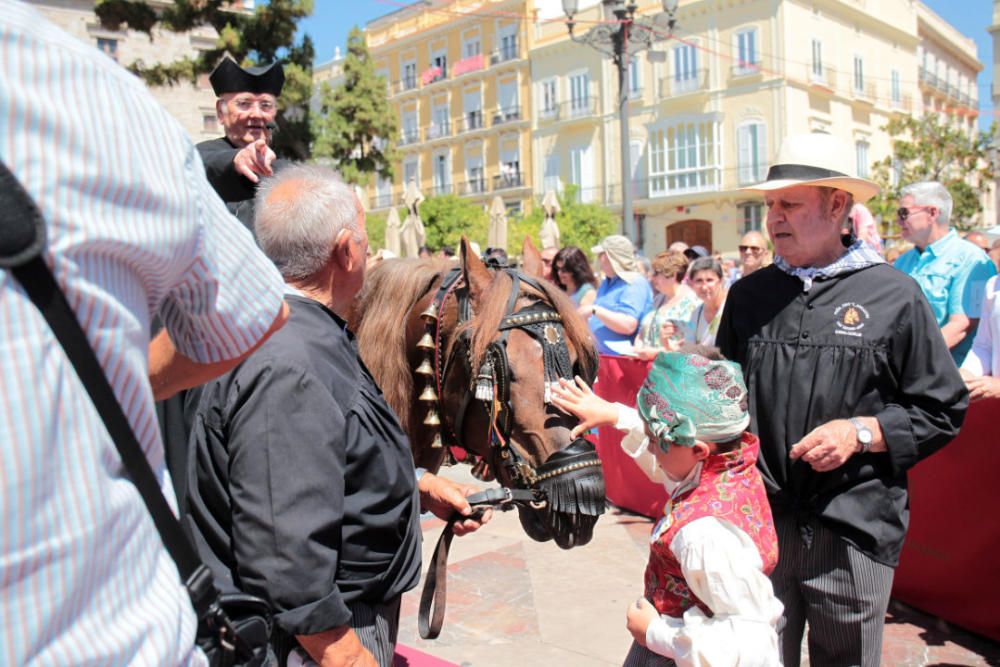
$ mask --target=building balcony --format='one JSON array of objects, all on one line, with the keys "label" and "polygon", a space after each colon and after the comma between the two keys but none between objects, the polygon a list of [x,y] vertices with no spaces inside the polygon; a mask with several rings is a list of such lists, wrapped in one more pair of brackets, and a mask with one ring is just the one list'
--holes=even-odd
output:
[{"label": "building balcony", "polygon": [[659,82],[659,95],[661,99],[699,92],[706,92],[709,88],[709,73],[707,69],[687,73],[683,78],[679,78],[675,75],[661,78]]},{"label": "building balcony", "polygon": [[418,86],[418,79],[414,76],[412,77],[407,77],[393,83],[392,88],[393,94],[400,94],[412,90],[416,90]]},{"label": "building balcony", "polygon": [[425,131],[425,140],[428,141],[449,137],[451,136],[451,125],[450,121],[443,121],[445,122],[432,124]]},{"label": "building balcony", "polygon": [[461,196],[472,196],[485,194],[488,192],[486,178],[474,178],[459,184],[458,189],[458,194]]},{"label": "building balcony", "polygon": [[864,82],[861,86],[855,85],[852,86],[852,97],[856,100],[870,104],[874,104],[876,100],[877,90],[874,82]]},{"label": "building balcony", "polygon": [[453,194],[454,189],[451,183],[434,184],[428,191],[429,196],[441,196]]},{"label": "building balcony", "polygon": [[493,190],[495,191],[519,188],[524,187],[523,175],[520,171],[503,174],[498,174],[493,177]]},{"label": "building balcony", "polygon": [[382,194],[376,194],[372,201],[372,210],[387,208],[391,206],[393,199],[391,193],[386,193]]},{"label": "building balcony", "polygon": [[493,51],[490,55],[490,65],[493,66],[509,61],[521,59],[519,46],[516,42],[513,44]]},{"label": "building balcony", "polygon": [[405,146],[414,144],[420,142],[420,133],[416,128],[411,130],[402,130],[398,144],[400,146]]},{"label": "building balcony", "polygon": [[496,126],[522,120],[521,110],[519,106],[513,106],[498,110],[493,116],[492,126]]},{"label": "building balcony", "polygon": [[829,66],[825,66],[821,65],[817,68],[811,64],[807,65],[808,71],[807,79],[809,83],[810,87],[820,89],[827,92],[834,92],[837,88],[837,73],[835,69]]},{"label": "building balcony", "polygon": [[456,133],[459,134],[479,130],[484,128],[484,122],[482,111],[478,110],[467,113],[456,121]]},{"label": "building balcony", "polygon": [[762,75],[763,71],[762,63],[759,58],[752,62],[739,61],[737,64],[731,66],[730,71],[730,78],[735,79],[752,77]]},{"label": "building balcony", "polygon": [[477,54],[465,58],[456,62],[453,67],[453,76],[458,77],[465,74],[482,70],[484,69],[486,65],[484,56],[481,54]]},{"label": "building balcony", "polygon": [[[636,179],[627,184],[631,197],[633,201],[645,199],[649,197],[649,179]],[[622,204],[622,188],[620,184],[613,184],[608,187],[606,204]]]}]

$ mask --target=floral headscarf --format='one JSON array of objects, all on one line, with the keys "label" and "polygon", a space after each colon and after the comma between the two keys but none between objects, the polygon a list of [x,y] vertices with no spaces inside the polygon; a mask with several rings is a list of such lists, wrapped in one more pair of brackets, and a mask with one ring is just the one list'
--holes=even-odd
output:
[{"label": "floral headscarf", "polygon": [[664,452],[673,444],[688,447],[693,446],[696,438],[708,442],[725,442],[740,436],[750,424],[747,409],[747,392],[739,365],[728,361],[712,361],[700,355],[665,351],[657,356],[637,396],[637,408],[649,431],[657,437]]}]

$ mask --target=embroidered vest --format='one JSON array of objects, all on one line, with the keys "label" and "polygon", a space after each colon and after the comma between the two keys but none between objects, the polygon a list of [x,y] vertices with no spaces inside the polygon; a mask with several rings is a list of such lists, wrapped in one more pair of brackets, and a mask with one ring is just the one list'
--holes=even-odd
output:
[{"label": "embroidered vest", "polygon": [[663,516],[654,528],[650,542],[650,555],[645,574],[645,596],[660,613],[679,618],[694,604],[711,617],[712,611],[690,591],[684,579],[680,565],[669,546],[679,530],[692,521],[705,517],[713,517],[730,522],[749,536],[759,551],[766,575],[770,574],[777,562],[778,554],[777,538],[764,486],[755,466],[759,450],[759,442],[756,436],[744,432],[740,448],[729,453],[710,456],[704,460],[698,485],[667,502]]}]

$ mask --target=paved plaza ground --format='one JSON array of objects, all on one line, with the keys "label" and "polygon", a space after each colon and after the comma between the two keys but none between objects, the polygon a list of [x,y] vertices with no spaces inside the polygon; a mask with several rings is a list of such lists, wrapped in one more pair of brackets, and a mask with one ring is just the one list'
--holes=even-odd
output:
[{"label": "paved plaza ground", "polygon": [[[514,512],[498,514],[483,531],[454,540],[449,561],[447,611],[441,637],[430,642],[419,639],[416,619],[420,588],[404,596],[400,640],[403,645],[459,665],[471,667],[515,666],[598,667],[621,665],[631,641],[624,622],[624,608],[640,594],[651,520],[612,509],[599,520],[591,544],[565,552],[552,543],[536,543],[525,536]],[[1000,665],[1000,645],[947,624],[894,601],[887,618],[883,665],[900,666]],[[424,520],[424,564],[428,561],[444,522],[432,518]],[[443,476],[485,487],[470,476],[464,465],[443,470]]]}]

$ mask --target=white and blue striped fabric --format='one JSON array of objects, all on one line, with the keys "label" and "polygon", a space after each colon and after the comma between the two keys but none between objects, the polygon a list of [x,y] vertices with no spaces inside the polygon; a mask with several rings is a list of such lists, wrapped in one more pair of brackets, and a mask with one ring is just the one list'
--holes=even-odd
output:
[{"label": "white and blue striped fabric", "polygon": [[[49,237],[47,259],[97,354],[167,497],[174,502],[147,377],[147,354],[151,317],[158,310],[182,354],[202,363],[238,357],[263,335],[281,307],[281,277],[255,246],[248,231],[229,214],[204,177],[202,164],[188,137],[134,77],[94,49],[71,38],[21,3],[0,0],[0,158],[30,193],[46,219]],[[150,665],[203,664],[204,658],[193,646],[196,622],[187,594],[134,486],[123,475],[118,454],[82,386],[43,318],[9,274],[0,270],[0,665]]]}]

